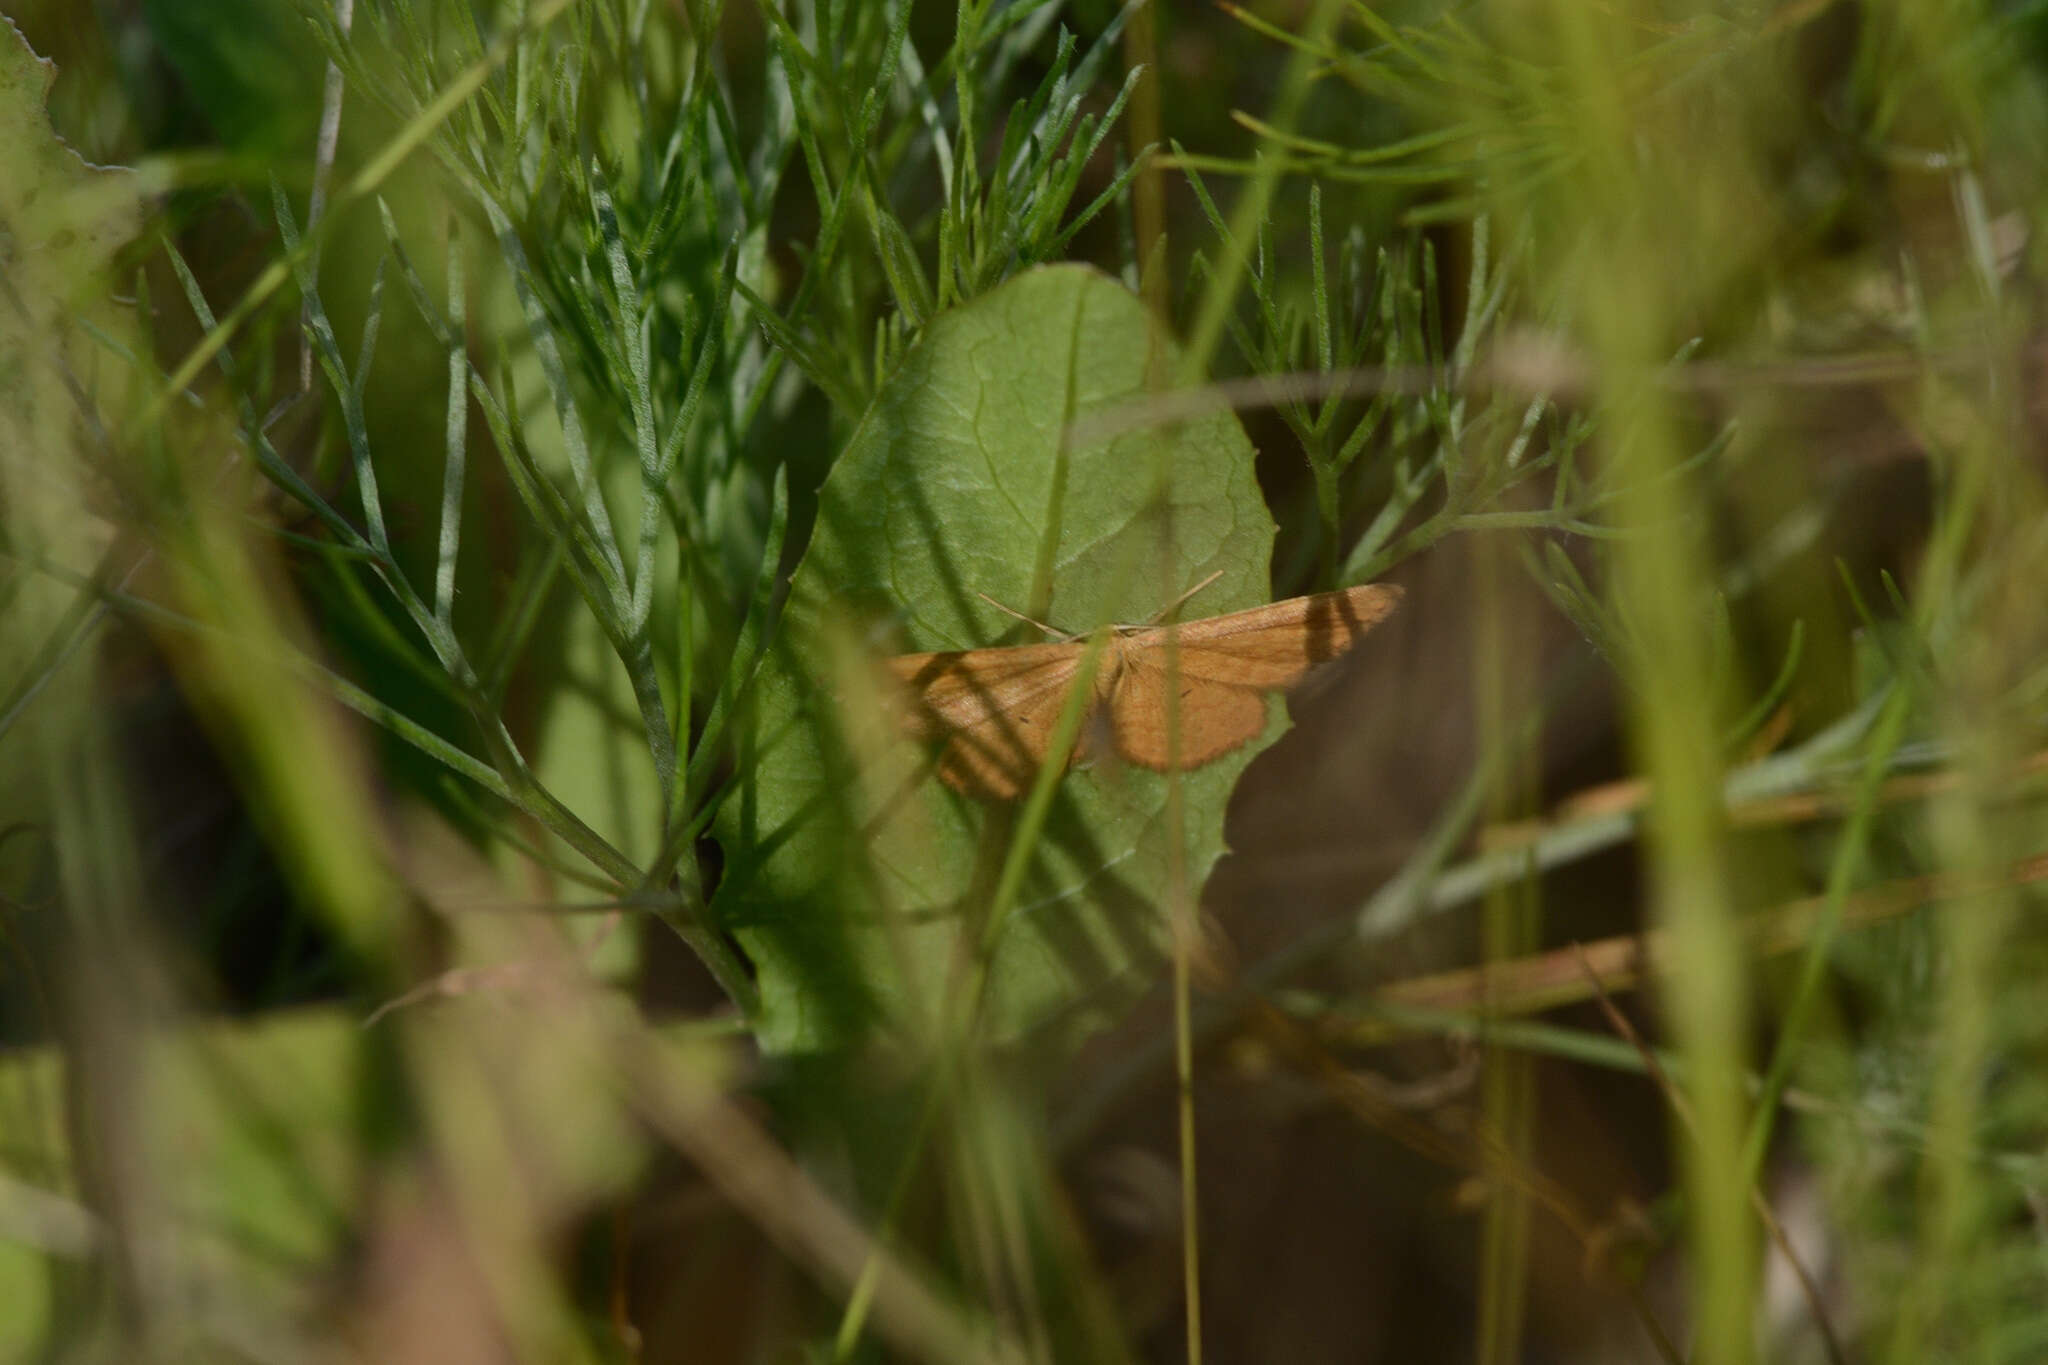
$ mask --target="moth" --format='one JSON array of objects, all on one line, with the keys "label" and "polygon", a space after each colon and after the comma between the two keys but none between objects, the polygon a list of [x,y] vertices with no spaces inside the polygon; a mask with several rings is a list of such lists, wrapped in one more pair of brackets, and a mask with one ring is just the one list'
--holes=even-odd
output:
[{"label": "moth", "polygon": [[[1364,585],[1181,623],[1177,627],[1178,679],[1169,680],[1166,625],[1115,626],[1099,662],[1076,755],[1111,749],[1133,764],[1156,771],[1168,769],[1169,687],[1178,681],[1179,767],[1198,768],[1242,746],[1265,729],[1265,693],[1295,684],[1312,666],[1338,658],[1397,607],[1402,590],[1390,585]],[[904,732],[940,747],[936,772],[949,787],[973,797],[1008,801],[1027,788],[1041,765],[1087,644],[1078,638],[1056,643],[901,655],[888,660],[889,671],[912,695],[901,719]]]}]

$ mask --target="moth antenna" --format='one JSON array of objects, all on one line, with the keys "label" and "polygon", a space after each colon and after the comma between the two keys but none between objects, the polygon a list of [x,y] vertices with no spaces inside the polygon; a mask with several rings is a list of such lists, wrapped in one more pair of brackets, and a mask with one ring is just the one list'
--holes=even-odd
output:
[{"label": "moth antenna", "polygon": [[1030,625],[1057,641],[1063,641],[1074,638],[1010,607],[985,593],[977,591],[976,595],[988,604],[1020,621]]},{"label": "moth antenna", "polygon": [[1156,624],[1165,620],[1200,592],[1220,578],[1224,571],[1219,569],[1190,588],[1156,614],[1148,624]]}]

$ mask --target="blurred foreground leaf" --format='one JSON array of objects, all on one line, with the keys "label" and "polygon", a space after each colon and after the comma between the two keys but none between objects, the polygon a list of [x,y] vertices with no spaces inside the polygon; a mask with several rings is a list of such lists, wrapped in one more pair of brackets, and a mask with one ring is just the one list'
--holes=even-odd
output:
[{"label": "blurred foreground leaf", "polygon": [[[109,301],[109,269],[117,252],[140,228],[145,196],[143,178],[125,170],[91,166],[64,144],[51,127],[45,101],[57,69],[31,51],[19,32],[0,15],[0,258],[6,286],[0,297],[0,506],[8,548],[29,564],[40,554],[66,567],[87,571],[112,536],[106,521],[87,509],[90,471],[73,453],[79,444],[95,455],[93,399],[112,405],[120,384],[134,379],[111,348],[79,327],[83,322],[127,346],[134,332],[128,311]],[[74,594],[48,582],[31,582],[22,598],[9,596],[0,641],[10,647],[0,689],[22,684],[12,671],[43,642],[41,635]]]}]

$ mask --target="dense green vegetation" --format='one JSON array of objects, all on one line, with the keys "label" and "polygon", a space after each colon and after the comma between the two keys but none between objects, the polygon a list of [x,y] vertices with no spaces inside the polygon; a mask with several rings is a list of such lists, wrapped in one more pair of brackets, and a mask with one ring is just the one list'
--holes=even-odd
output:
[{"label": "dense green vegetation", "polygon": [[[1811,0],[1764,6],[1042,0],[187,0],[128,7],[45,0],[0,37],[0,1359],[1925,1361],[2039,1358],[2043,1016],[2035,1011],[2048,649],[2036,237],[2048,136],[2035,9]],[[1198,619],[1375,581],[1403,589],[1401,610],[1267,711],[1258,736],[1184,772],[1118,759],[1113,708],[1086,704],[1112,626]],[[940,736],[908,737],[887,656],[1041,642],[1072,640],[1007,800],[962,788]],[[1159,723],[1177,748],[1215,694],[1163,685]]]}]

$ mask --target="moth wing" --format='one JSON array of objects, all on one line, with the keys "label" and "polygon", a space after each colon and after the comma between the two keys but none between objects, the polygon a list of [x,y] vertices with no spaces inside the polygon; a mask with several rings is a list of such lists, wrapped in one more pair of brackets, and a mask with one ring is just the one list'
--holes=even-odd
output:
[{"label": "moth wing", "polygon": [[[1401,589],[1390,585],[1370,584],[1342,590],[1293,598],[1239,612],[1184,623],[1178,626],[1179,671],[1187,679],[1240,688],[1272,689],[1290,686],[1315,665],[1340,657],[1367,631],[1391,614],[1401,599]],[[1163,674],[1166,627],[1152,627],[1128,643],[1132,656],[1146,655]]]},{"label": "moth wing", "polygon": [[919,739],[943,742],[936,769],[942,781],[969,796],[1008,799],[1018,795],[1037,769],[1075,673],[1081,647],[1071,643],[899,656],[888,661],[891,672],[913,693],[913,704],[903,712],[903,729]]},{"label": "moth wing", "polygon": [[[1181,673],[1243,688],[1286,688],[1312,668],[1351,650],[1365,631],[1387,619],[1401,603],[1401,589],[1387,583],[1368,583],[1240,611],[1191,621],[1180,626]],[[1161,657],[1165,651],[1165,627],[1153,626],[1147,635]]]},{"label": "moth wing", "polygon": [[[1181,767],[1188,768],[1208,763],[1253,739],[1264,727],[1268,716],[1263,693],[1293,684],[1312,667],[1340,656],[1397,607],[1402,590],[1389,585],[1365,585],[1345,590],[1299,597],[1239,612],[1184,623],[1177,627],[1177,677]],[[1117,685],[1112,709],[1118,748],[1129,761],[1161,771],[1168,767],[1168,709],[1173,690],[1169,686],[1165,626],[1130,634],[1124,643],[1126,665]]]},{"label": "moth wing", "polygon": [[1005,800],[1014,799],[1031,783],[1044,759],[1050,736],[1064,708],[1071,673],[1057,685],[1046,689],[1012,711],[993,715],[977,726],[955,730],[939,755],[938,776],[955,790],[972,797]]},{"label": "moth wing", "polygon": [[[1268,713],[1262,689],[1203,679],[1184,670],[1178,680],[1179,766],[1184,769],[1202,766],[1247,743],[1264,729]],[[1117,751],[1129,762],[1160,772],[1169,768],[1168,706],[1170,697],[1163,651],[1146,651],[1146,656],[1131,659],[1118,679],[1110,709]]]},{"label": "moth wing", "polygon": [[910,654],[887,659],[888,669],[916,700],[915,714],[906,718],[906,727],[933,738],[959,727],[973,726],[1067,680],[1078,664],[1079,646],[1068,643]]}]

